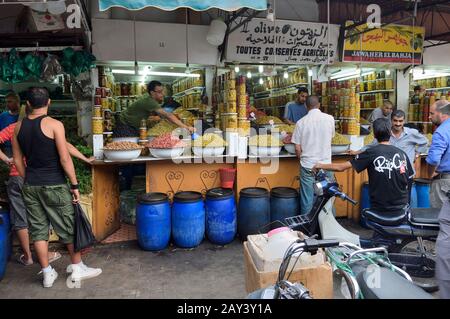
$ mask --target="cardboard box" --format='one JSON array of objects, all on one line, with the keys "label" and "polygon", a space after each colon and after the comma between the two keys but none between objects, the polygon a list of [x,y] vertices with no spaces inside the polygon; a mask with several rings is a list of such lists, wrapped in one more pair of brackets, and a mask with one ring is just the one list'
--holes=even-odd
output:
[{"label": "cardboard box", "polygon": [[[320,299],[333,299],[333,283],[332,268],[330,264],[327,262],[320,266],[311,268],[305,268],[293,271],[289,279],[290,282],[299,282],[308,288],[313,298]],[[257,270],[247,247],[247,241],[242,244],[244,249],[245,271],[246,291],[249,293],[275,284],[278,276],[278,272],[261,272]]]},{"label": "cardboard box", "polygon": [[35,32],[52,31],[57,31],[65,29],[65,24],[63,19],[61,15],[54,15],[47,12],[41,12],[30,10],[30,21],[29,25],[31,30]]}]

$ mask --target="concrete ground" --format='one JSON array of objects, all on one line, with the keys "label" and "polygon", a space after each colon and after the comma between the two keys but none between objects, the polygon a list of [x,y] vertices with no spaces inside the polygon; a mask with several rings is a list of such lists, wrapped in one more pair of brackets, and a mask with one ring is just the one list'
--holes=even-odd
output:
[{"label": "concrete ground", "polygon": [[[66,282],[68,276],[64,271],[69,262],[69,257],[62,246],[53,245],[52,250],[59,250],[63,255],[62,259],[52,263],[59,276],[53,287],[49,289],[42,288],[42,276],[36,275],[40,270],[38,264],[26,267],[15,262],[17,255],[12,257],[7,266],[5,277],[0,283],[0,299],[5,298],[48,299],[57,298],[66,299],[81,298],[128,299],[144,298],[159,299],[241,299],[246,297],[244,270],[245,269],[242,243],[238,240],[224,247],[217,247],[205,240],[197,249],[188,250],[171,247],[163,252],[155,253],[141,250],[135,241],[104,245],[98,245],[83,257],[85,263],[90,266],[102,268],[103,272],[99,277],[82,282],[81,288],[69,288]],[[365,230],[348,220],[340,220],[346,228],[364,235],[370,235],[370,231]],[[335,285],[334,294],[336,299],[343,298],[340,289]]]},{"label": "concrete ground", "polygon": [[41,268],[37,264],[25,267],[12,260],[8,265],[4,279],[0,283],[0,298],[112,298],[116,299],[133,298],[146,298],[205,299],[210,298],[239,299],[245,297],[244,262],[242,244],[237,240],[225,247],[217,247],[206,241],[196,249],[186,250],[174,248],[158,253],[154,253],[141,250],[135,241],[118,244],[103,245],[97,246],[84,257],[84,262],[90,266],[102,268],[103,272],[99,277],[82,282],[80,289],[69,289],[66,284],[67,275],[64,268],[69,264],[69,255],[64,253],[62,258],[53,264],[59,276],[53,287],[49,289],[42,288],[42,277],[37,275]]}]

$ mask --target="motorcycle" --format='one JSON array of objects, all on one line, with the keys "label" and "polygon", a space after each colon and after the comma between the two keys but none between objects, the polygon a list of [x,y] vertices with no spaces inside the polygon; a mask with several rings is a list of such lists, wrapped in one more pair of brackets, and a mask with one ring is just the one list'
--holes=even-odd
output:
[{"label": "motorcycle", "polygon": [[335,197],[339,197],[357,205],[355,201],[339,190],[338,183],[327,180],[325,172],[321,171],[316,176],[317,182],[315,186],[316,199],[310,213],[286,219],[287,226],[293,229],[301,230],[308,235],[318,234],[320,228],[322,236],[322,241],[311,238],[304,241],[298,240],[287,249],[280,267],[277,282],[273,286],[253,292],[247,297],[251,299],[310,299],[311,296],[306,288],[300,283],[292,283],[285,279],[286,270],[293,255],[300,253],[304,251],[314,253],[320,248],[324,248],[333,266],[335,277],[343,278],[347,286],[351,298],[382,299],[396,298],[401,299],[429,299],[434,298],[413,283],[411,277],[403,270],[391,263],[386,248],[382,247],[369,248],[363,249],[360,245],[359,236],[348,231],[338,224],[333,215],[333,206]]},{"label": "motorcycle", "polygon": [[[425,251],[421,255],[402,252],[398,253],[400,247],[405,247],[418,237],[418,242],[422,243],[420,237],[426,236],[427,239],[437,236],[437,230],[430,226],[429,221],[426,225],[418,225],[417,220],[427,209],[419,209],[417,215],[415,210],[408,212],[410,217],[401,224],[397,225],[389,225],[389,236],[383,236],[381,231],[385,226],[377,223],[379,227],[375,227],[375,222],[371,219],[371,224],[375,231],[374,237],[368,239],[364,239],[342,227],[335,219],[332,208],[336,197],[346,200],[355,205],[357,203],[339,190],[338,183],[327,179],[325,172],[319,171],[316,175],[316,183],[314,187],[316,198],[312,210],[307,214],[288,218],[284,221],[291,229],[300,230],[307,235],[320,234],[322,239],[332,239],[347,243],[338,248],[327,249],[327,254],[334,263],[336,274],[343,276],[352,293],[353,298],[357,297],[360,292],[358,286],[367,286],[363,279],[369,277],[364,271],[371,264],[381,266],[380,272],[385,273],[390,269],[408,281],[412,282],[409,274],[430,276],[430,273],[434,273],[434,262]],[[428,285],[416,282],[416,285],[429,291],[437,290],[437,285]],[[382,258],[372,256],[374,252],[382,253]],[[361,256],[360,260],[354,260],[354,255]],[[372,211],[368,210],[367,216],[373,216]],[[384,217],[380,213],[378,222]],[[428,209],[435,214],[436,210]],[[389,273],[382,278],[393,274]],[[422,224],[425,220],[420,220]],[[432,220],[428,217],[428,221]],[[393,291],[401,291],[397,289]]]}]

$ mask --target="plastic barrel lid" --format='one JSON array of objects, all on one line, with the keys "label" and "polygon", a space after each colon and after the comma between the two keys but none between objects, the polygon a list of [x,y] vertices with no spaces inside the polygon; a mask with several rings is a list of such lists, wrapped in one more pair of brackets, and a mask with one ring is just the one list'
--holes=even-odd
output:
[{"label": "plastic barrel lid", "polygon": [[416,178],[418,179],[414,179],[415,184],[416,183],[423,184],[431,184],[432,182],[432,180],[430,179]]},{"label": "plastic barrel lid", "polygon": [[215,189],[211,189],[207,192],[206,197],[209,199],[215,199],[226,198],[232,196],[233,196],[233,191],[232,189],[218,188],[213,188]]},{"label": "plastic barrel lid", "polygon": [[271,190],[271,196],[281,198],[294,198],[298,197],[298,193],[296,189],[288,187],[276,187]]},{"label": "plastic barrel lid", "polygon": [[155,193],[148,193],[138,196],[138,201],[139,203],[148,204],[154,204],[166,202],[168,201],[168,197],[166,194],[162,193],[158,193],[154,192]]},{"label": "plastic barrel lid", "polygon": [[179,202],[185,203],[196,202],[202,200],[202,194],[198,192],[188,191],[184,192],[180,192],[176,193],[174,197],[174,201]]},{"label": "plastic barrel lid", "polygon": [[263,188],[256,187],[252,187],[250,188],[245,188],[241,190],[240,194],[241,196],[258,198],[259,197],[266,197],[269,195],[269,191],[267,189]]}]

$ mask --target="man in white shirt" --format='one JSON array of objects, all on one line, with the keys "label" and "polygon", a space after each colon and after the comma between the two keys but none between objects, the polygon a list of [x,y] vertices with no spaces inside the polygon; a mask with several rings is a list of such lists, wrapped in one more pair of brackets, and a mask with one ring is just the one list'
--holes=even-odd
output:
[{"label": "man in white shirt", "polygon": [[[333,117],[320,111],[320,105],[318,96],[309,96],[306,101],[306,105],[308,109],[308,114],[296,123],[296,126],[293,134],[292,141],[296,146],[296,152],[301,164],[300,173],[300,185],[301,183],[300,196],[301,214],[309,213],[313,205],[314,195],[314,191],[313,187],[315,182],[314,175],[312,170],[317,162],[325,164],[331,163],[332,152],[331,151],[331,141],[335,134],[335,122]],[[328,174],[332,178],[332,172]]]}]

